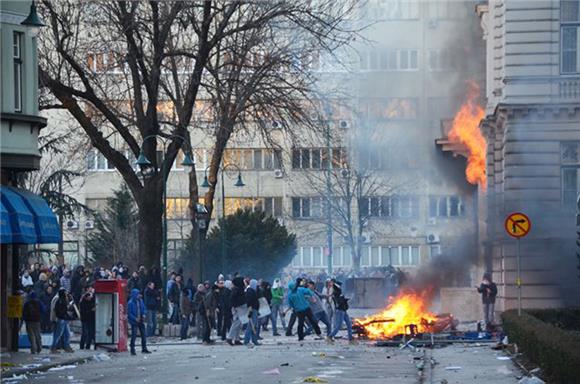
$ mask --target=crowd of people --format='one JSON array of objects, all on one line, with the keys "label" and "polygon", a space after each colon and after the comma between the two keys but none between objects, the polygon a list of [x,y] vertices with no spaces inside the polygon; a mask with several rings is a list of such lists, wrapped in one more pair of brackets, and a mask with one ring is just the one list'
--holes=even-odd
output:
[{"label": "crowd of people", "polygon": [[191,278],[184,282],[182,271],[171,272],[164,287],[159,270],[155,267],[148,271],[143,265],[131,273],[123,263],[118,263],[109,269],[101,267],[87,268],[81,265],[71,270],[64,265],[47,266],[36,263],[22,271],[20,281],[25,300],[22,317],[30,340],[32,353],[39,353],[42,347],[41,332],[53,332],[51,352],[56,354],[60,349],[71,353],[69,323],[73,320],[81,320],[81,332],[80,349],[89,349],[95,342],[95,306],[94,281],[102,279],[126,279],[129,296],[127,307],[128,321],[131,328],[130,350],[134,355],[137,333],[141,336],[141,353],[148,353],[146,337],[158,335],[158,319],[162,314],[162,288],[167,298],[167,315],[169,323],[180,325],[180,339],[188,339],[190,326],[196,326],[196,337],[206,345],[213,344],[212,335],[233,346],[245,344],[251,346],[260,345],[261,333],[271,330],[273,336],[293,336],[295,324],[299,341],[314,332],[318,338],[323,339],[319,323],[324,323],[327,341],[332,342],[345,323],[349,341],[353,341],[350,319],[348,315],[348,300],[344,294],[341,280],[332,278],[322,271],[316,275],[308,275],[303,273],[299,276],[284,274],[271,283],[266,280],[253,278],[235,273],[226,277],[221,273],[214,282],[206,281],[195,286]]}]

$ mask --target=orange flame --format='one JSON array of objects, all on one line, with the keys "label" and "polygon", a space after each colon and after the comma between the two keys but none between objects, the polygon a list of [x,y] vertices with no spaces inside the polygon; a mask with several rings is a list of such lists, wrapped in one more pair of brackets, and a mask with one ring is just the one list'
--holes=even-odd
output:
[{"label": "orange flame", "polygon": [[357,323],[365,328],[368,338],[372,339],[385,338],[390,338],[399,334],[408,333],[405,327],[411,324],[416,325],[419,333],[428,331],[428,325],[436,321],[436,315],[428,310],[432,295],[432,290],[426,290],[421,292],[417,292],[409,290],[402,290],[395,298],[391,298],[391,302],[386,309],[379,313],[365,318],[355,320],[355,325]]},{"label": "orange flame", "polygon": [[484,115],[484,109],[477,104],[477,99],[479,95],[479,86],[473,81],[467,81],[468,88],[467,93],[467,99],[455,116],[453,122],[448,138],[451,142],[463,145],[467,148],[468,162],[465,173],[468,182],[472,184],[478,184],[485,191],[487,186],[486,163],[486,153],[487,143],[479,128],[479,124]]}]

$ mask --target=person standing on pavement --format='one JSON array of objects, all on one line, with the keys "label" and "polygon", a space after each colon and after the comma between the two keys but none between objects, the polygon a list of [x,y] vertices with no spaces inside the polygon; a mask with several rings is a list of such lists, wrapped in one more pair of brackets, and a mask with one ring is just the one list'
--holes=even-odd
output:
[{"label": "person standing on pavement", "polygon": [[325,280],[325,285],[321,292],[322,302],[328,318],[331,324],[333,324],[334,314],[335,311],[333,299],[332,300],[333,294],[333,281],[329,278]]},{"label": "person standing on pavement", "polygon": [[[225,341],[232,346],[242,344],[239,338],[240,333],[243,324],[247,318],[247,305],[245,301],[245,285],[243,277],[239,276],[235,276],[232,281],[231,302],[233,319],[232,317],[232,325]],[[245,319],[241,316],[246,316]]]},{"label": "person standing on pavement", "polygon": [[221,332],[221,337],[222,341],[226,340],[228,333],[232,324],[232,311],[231,298],[232,292],[231,290],[233,285],[231,280],[226,280],[224,283],[224,289],[220,297],[220,312],[223,316]]},{"label": "person standing on pavement", "polygon": [[205,284],[199,284],[197,288],[196,296],[194,298],[195,303],[197,307],[197,310],[200,315],[198,325],[202,332],[202,341],[203,345],[208,345],[212,344],[212,340],[210,339],[211,331],[211,327],[208,316],[208,312],[206,304],[207,294],[208,293],[206,289]]},{"label": "person standing on pavement", "polygon": [[483,276],[482,282],[479,287],[477,287],[478,292],[482,295],[482,302],[483,306],[484,320],[486,324],[486,327],[492,325],[494,322],[494,312],[495,302],[498,290],[497,289],[497,285],[492,281],[492,277],[491,273],[487,272]]},{"label": "person standing on pavement", "polygon": [[80,344],[80,349],[85,349],[90,350],[91,342],[95,343],[95,323],[96,319],[95,308],[94,288],[89,286],[83,295],[80,300],[80,309],[82,330]]},{"label": "person standing on pavement", "polygon": [[170,321],[173,324],[180,324],[180,311],[179,304],[182,290],[183,286],[182,280],[182,276],[178,274],[175,276],[175,280],[170,289],[168,295],[168,301],[172,303],[173,311],[171,314]]},{"label": "person standing on pavement", "polygon": [[52,326],[50,317],[51,315],[51,302],[54,296],[53,293],[53,286],[48,285],[45,290],[42,294],[38,296],[45,309],[41,314],[41,332],[52,332]]},{"label": "person standing on pavement", "polygon": [[212,329],[217,329],[216,324],[216,317],[218,310],[218,304],[219,288],[216,283],[210,288],[212,289],[207,290],[204,301],[207,316],[210,327],[210,334]]},{"label": "person standing on pavement", "polygon": [[188,332],[192,310],[192,303],[190,299],[190,292],[189,288],[185,287],[182,291],[180,299],[181,324],[180,333],[180,337],[182,341],[188,338]]},{"label": "person standing on pavement", "polygon": [[289,282],[289,289],[288,300],[289,306],[293,309],[298,321],[298,340],[301,341],[304,339],[304,327],[305,319],[308,319],[318,337],[321,337],[321,331],[312,313],[308,299],[312,297],[312,292],[307,288],[301,286],[297,286],[296,282]]},{"label": "person standing on pavement", "polygon": [[196,318],[197,340],[203,340],[204,334],[204,329],[205,323],[203,319],[205,312],[204,299],[205,301],[205,286],[202,284],[198,284],[197,289],[193,297],[193,307],[196,312]]},{"label": "person standing on pavement", "polygon": [[131,289],[131,297],[127,305],[128,315],[128,321],[131,326],[131,336],[130,347],[131,355],[136,355],[135,348],[135,340],[137,336],[137,329],[141,336],[141,346],[143,355],[151,353],[147,348],[146,343],[145,323],[146,313],[146,309],[138,288]]},{"label": "person standing on pavement", "polygon": [[339,332],[343,322],[345,323],[347,331],[348,337],[349,342],[354,342],[352,331],[352,325],[349,316],[347,312],[348,308],[348,300],[342,293],[341,285],[338,281],[333,281],[333,294],[332,298],[334,302],[335,312],[335,317],[334,328],[330,336],[331,339],[335,337],[338,332]]},{"label": "person standing on pavement", "polygon": [[70,331],[68,321],[75,319],[70,310],[70,303],[72,300],[65,289],[61,288],[58,293],[58,298],[55,303],[54,309],[56,321],[56,326],[51,347],[51,353],[57,353],[57,347],[62,343],[66,352],[74,352],[70,345]]},{"label": "person standing on pavement", "polygon": [[144,303],[146,308],[147,316],[147,337],[154,336],[156,332],[157,326],[156,318],[159,307],[159,292],[156,288],[154,281],[149,281],[144,291]]},{"label": "person standing on pavement", "polygon": [[31,345],[31,354],[38,354],[42,351],[41,328],[41,315],[44,310],[43,305],[38,299],[36,293],[33,291],[28,294],[27,300],[23,307],[22,318],[25,321],[27,334]]},{"label": "person standing on pavement", "polygon": [[276,278],[273,283],[271,290],[271,315],[273,336],[280,336],[280,333],[278,333],[277,324],[278,315],[281,320],[283,329],[287,328],[285,318],[282,307],[283,302],[284,298],[284,289],[279,278]]},{"label": "person standing on pavement", "polygon": [[259,333],[259,329],[260,325],[258,321],[259,304],[257,291],[258,287],[258,282],[254,279],[250,279],[249,285],[246,289],[245,294],[245,300],[249,310],[248,314],[249,322],[247,326],[244,338],[244,344],[249,346],[250,339],[254,345],[257,346],[261,345],[258,341]]}]

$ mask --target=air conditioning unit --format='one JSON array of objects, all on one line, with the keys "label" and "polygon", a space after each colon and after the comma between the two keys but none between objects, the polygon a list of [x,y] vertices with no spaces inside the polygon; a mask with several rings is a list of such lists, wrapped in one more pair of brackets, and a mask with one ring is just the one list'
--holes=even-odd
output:
[{"label": "air conditioning unit", "polygon": [[68,230],[75,230],[79,228],[79,224],[77,221],[71,220],[67,220],[66,222],[65,220],[64,227]]},{"label": "air conditioning unit", "polygon": [[283,178],[284,174],[283,170],[281,169],[275,169],[274,172],[274,177],[279,179],[282,178]]},{"label": "air conditioning unit", "polygon": [[274,129],[278,129],[282,127],[282,125],[279,121],[273,120],[271,123],[271,128]]},{"label": "air conditioning unit", "polygon": [[340,120],[339,123],[339,127],[342,129],[348,129],[350,126],[350,122],[347,120]]},{"label": "air conditioning unit", "polygon": [[431,233],[427,235],[427,243],[430,244],[435,244],[440,243],[440,237],[439,235],[434,233]]},{"label": "air conditioning unit", "polygon": [[428,28],[431,29],[436,29],[438,27],[438,23],[437,19],[430,19],[428,22]]},{"label": "air conditioning unit", "polygon": [[371,234],[368,232],[363,232],[360,239],[363,244],[370,244],[371,242]]},{"label": "air conditioning unit", "polygon": [[95,228],[95,222],[92,220],[86,220],[84,226],[85,230],[91,230]]}]

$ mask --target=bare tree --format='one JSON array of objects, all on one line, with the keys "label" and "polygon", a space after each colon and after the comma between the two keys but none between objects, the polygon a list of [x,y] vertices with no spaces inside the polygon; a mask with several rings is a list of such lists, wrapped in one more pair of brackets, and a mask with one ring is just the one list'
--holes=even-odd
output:
[{"label": "bare tree", "polygon": [[[304,186],[308,186],[307,194],[315,199],[315,207],[310,203],[311,226],[306,226],[308,232],[313,236],[319,236],[325,229],[319,224],[331,225],[332,230],[350,247],[354,270],[359,271],[363,245],[369,240],[363,237],[370,229],[375,235],[386,236],[391,232],[393,222],[388,220],[400,214],[403,204],[408,207],[409,214],[413,214],[413,198],[406,195],[416,183],[410,178],[399,178],[390,169],[387,158],[401,158],[401,153],[395,150],[388,155],[385,150],[390,140],[388,136],[359,117],[351,121],[351,125],[346,133],[342,133],[328,119],[322,123],[329,129],[326,134],[330,136],[330,149],[322,139],[300,143],[296,150],[311,150],[310,156],[321,156],[314,167],[311,159],[310,166],[298,173],[291,187],[294,193],[301,197]],[[379,225],[374,225],[372,218],[382,219]]]},{"label": "bare tree", "polygon": [[[139,214],[139,238],[141,262],[148,266],[159,265],[162,236],[162,200],[163,186],[179,150],[188,146],[190,125],[202,83],[205,68],[211,68],[209,61],[219,47],[226,47],[223,42],[243,34],[283,25],[289,30],[296,29],[308,31],[322,43],[340,30],[333,1],[323,1],[321,5],[311,6],[309,1],[275,2],[211,1],[190,2],[182,1],[90,1],[84,2],[43,0],[41,10],[47,25],[39,39],[40,81],[54,97],[53,107],[66,109],[77,121],[91,142],[120,173],[135,199]],[[142,179],[129,159],[142,153],[151,161],[154,171],[151,177]],[[156,156],[158,136],[165,138],[168,143],[160,160]],[[227,129],[216,132],[216,141],[221,145],[228,136]],[[212,170],[220,160],[214,156]],[[175,118],[171,121],[165,118],[168,113]]]}]

